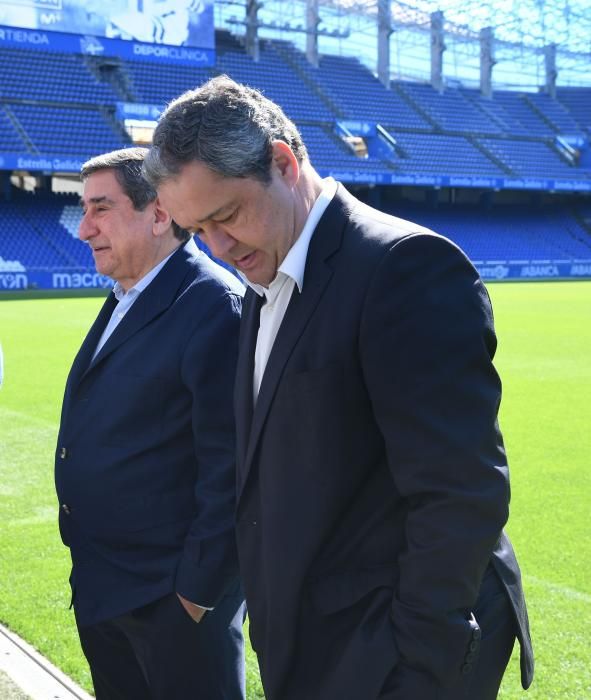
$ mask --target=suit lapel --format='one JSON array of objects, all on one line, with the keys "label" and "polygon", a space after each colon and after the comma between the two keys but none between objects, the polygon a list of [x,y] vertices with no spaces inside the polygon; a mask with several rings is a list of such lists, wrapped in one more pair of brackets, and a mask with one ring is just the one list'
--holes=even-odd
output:
[{"label": "suit lapel", "polygon": [[[296,344],[318,304],[332,276],[332,267],[329,260],[340,247],[346,221],[343,211],[342,191],[340,187],[337,194],[323,215],[311,240],[306,263],[303,288],[301,295],[296,285],[265,368],[256,405],[250,422],[243,403],[237,406],[237,411],[241,411],[241,429],[250,436],[239,445],[239,470],[238,499],[246,482],[261,433],[285,366]],[[258,311],[255,318],[244,319],[247,325],[241,355],[242,361],[237,370],[242,393],[250,391],[250,407],[252,403],[254,355],[258,328]]]},{"label": "suit lapel", "polygon": [[[245,456],[252,424],[253,408],[253,382],[254,358],[260,318],[260,310],[264,299],[248,287],[244,300],[241,320],[235,391],[236,440],[238,460],[243,460]],[[240,478],[241,469],[237,476]],[[237,488],[240,490],[240,483]]]},{"label": "suit lapel", "polygon": [[91,362],[82,376],[92,370],[115,350],[169,307],[177,296],[188,270],[187,262],[193,251],[188,244],[177,250],[135,302],[96,356]]},{"label": "suit lapel", "polygon": [[68,382],[71,387],[75,387],[90,365],[93,354],[104,330],[110,319],[114,309],[117,305],[117,301],[112,290],[108,296],[80,348],[73,362],[69,377]]}]

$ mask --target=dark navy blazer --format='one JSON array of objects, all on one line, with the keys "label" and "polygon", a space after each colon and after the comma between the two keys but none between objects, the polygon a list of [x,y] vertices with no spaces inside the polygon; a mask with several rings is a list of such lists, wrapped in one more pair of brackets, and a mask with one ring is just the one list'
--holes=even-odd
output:
[{"label": "dark navy blazer", "polygon": [[454,244],[430,231],[368,208],[340,187],[310,241],[302,293],[295,289],[266,366],[255,409],[252,400],[252,378],[260,299],[249,289],[243,311],[235,400],[238,450],[238,549],[250,620],[250,638],[259,658],[263,683],[268,700],[370,700],[378,696],[386,678],[396,673],[400,700],[435,700],[447,688],[458,688],[457,698],[464,694],[478,649],[479,629],[473,616],[485,570],[492,561],[515,615],[515,631],[522,645],[523,684],[529,685],[534,667],[518,563],[502,530],[508,516],[509,490],[507,462],[496,418],[502,389],[492,363],[496,344],[489,298],[475,268]]},{"label": "dark navy blazer", "polygon": [[211,261],[192,241],[178,249],[132,306],[94,360],[92,354],[117,302],[111,292],[75,359],[66,385],[55,462],[55,478],[60,507],[60,529],[64,543],[70,547],[73,565],[72,580],[76,612],[80,625],[92,624],[132,610],[174,591],[201,605],[212,608],[230,587],[236,585],[238,572],[234,532],[235,486],[235,437],[232,404],[239,322],[243,289],[235,277]]}]

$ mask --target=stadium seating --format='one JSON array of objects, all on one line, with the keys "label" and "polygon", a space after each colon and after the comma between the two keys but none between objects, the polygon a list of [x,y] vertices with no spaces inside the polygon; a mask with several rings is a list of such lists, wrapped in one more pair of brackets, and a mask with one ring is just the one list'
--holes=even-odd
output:
[{"label": "stadium seating", "polygon": [[17,192],[12,200],[1,204],[3,225],[0,229],[0,256],[6,260],[17,260],[26,267],[36,268],[69,267],[93,267],[94,263],[89,247],[78,239],[77,232],[81,214],[77,197],[65,195],[34,194]]},{"label": "stadium seating", "polygon": [[494,100],[500,103],[508,115],[525,129],[530,136],[536,136],[542,138],[546,138],[553,137],[556,133],[540,113],[534,110],[532,106],[527,100],[525,95],[520,93],[509,91],[497,91],[494,96]]},{"label": "stadium seating", "polygon": [[[440,205],[436,208],[404,202],[385,205],[384,209],[397,216],[415,221],[451,238],[476,262],[507,260],[521,261],[538,260],[591,260],[591,234],[580,218],[591,217],[591,204],[576,217],[567,205],[538,207],[508,206],[485,210],[479,207]],[[76,197],[69,195],[38,195],[27,193],[18,193],[13,200],[2,204],[2,227],[0,231],[0,257],[5,260],[16,261],[29,268],[93,268],[93,261],[89,247],[76,238],[81,215]],[[206,247],[198,241],[198,245],[207,252]]]},{"label": "stadium seating", "polygon": [[532,106],[539,114],[542,118],[556,133],[560,134],[577,136],[583,133],[581,128],[577,123],[566,107],[556,100],[551,98],[548,94],[542,93],[531,93],[524,95],[524,100]]},{"label": "stadium seating", "polygon": [[395,88],[421,110],[428,115],[431,121],[438,130],[452,132],[491,134],[501,134],[499,127],[469,101],[459,89],[447,89],[441,94],[426,84],[402,82],[395,84]]},{"label": "stadium seating", "polygon": [[[352,181],[392,176],[468,176],[478,178],[542,178],[591,180],[591,168],[569,161],[556,146],[556,137],[591,138],[591,89],[559,88],[556,100],[544,93],[497,91],[488,99],[474,89],[448,86],[441,94],[426,83],[394,81],[388,90],[361,62],[353,58],[322,56],[315,68],[291,42],[262,39],[257,61],[247,54],[241,42],[224,30],[216,32],[216,64],[209,67],[192,67],[102,56],[88,56],[6,48],[0,49],[0,159],[3,153],[84,158],[132,143],[130,138],[115,117],[117,101],[147,103],[162,107],[177,95],[222,72],[259,89],[283,107],[300,129],[315,168],[354,176]],[[538,209],[506,206],[483,212],[466,206],[417,207],[407,204],[395,206],[395,214],[421,222],[457,241],[474,260],[591,259],[591,205],[575,216],[567,205]],[[77,239],[80,211],[76,197],[70,195],[32,194],[13,190],[8,200],[0,203],[0,258],[30,267],[94,267],[90,250]],[[343,123],[368,124],[367,157],[358,157],[337,133]],[[392,137],[388,146],[373,133],[377,123]]]},{"label": "stadium seating", "polygon": [[392,214],[415,221],[448,237],[459,245],[473,261],[485,262],[514,260],[515,261],[570,259],[582,259],[591,260],[591,236],[567,207],[539,207],[534,210],[530,207],[514,206],[485,210],[478,207],[439,206],[435,208],[406,204],[399,204],[387,207]]},{"label": "stadium seating", "polygon": [[217,68],[219,72],[228,74],[236,80],[258,88],[268,97],[281,105],[289,116],[295,120],[311,120],[325,122],[334,121],[335,115],[331,113],[325,102],[310,87],[305,81],[301,80],[298,73],[282,56],[272,42],[265,42],[261,44],[259,60],[255,62],[240,49],[230,48],[222,48],[217,57]]},{"label": "stadium seating", "polygon": [[406,157],[397,162],[399,167],[404,172],[434,173],[439,175],[471,173],[478,176],[501,177],[507,174],[476,146],[464,136],[435,134],[407,133],[400,131],[390,131]]},{"label": "stadium seating", "polygon": [[15,125],[10,119],[4,108],[0,108],[0,152],[3,151],[26,152],[27,148],[22,138],[15,129]]},{"label": "stadium seating", "polygon": [[3,100],[26,99],[81,103],[100,104],[111,103],[118,99],[112,88],[99,80],[89,69],[82,56],[44,51],[25,51],[20,49],[0,48],[0,96]]},{"label": "stadium seating", "polygon": [[557,89],[557,97],[559,102],[565,107],[576,122],[579,125],[584,129],[588,136],[591,134],[591,89],[584,88],[561,87]]},{"label": "stadium seating", "polygon": [[308,148],[313,165],[319,169],[341,170],[340,169],[371,172],[375,173],[386,172],[392,168],[389,164],[377,158],[371,158],[363,159],[356,156],[335,133],[331,125],[300,124],[299,130]]},{"label": "stadium seating", "polygon": [[62,106],[44,106],[40,108],[30,104],[13,104],[10,108],[39,154],[65,154],[76,156],[90,157],[95,154],[119,148],[130,144],[130,138],[114,125],[108,123],[103,113],[95,108],[77,108]]},{"label": "stadium seating", "polygon": [[142,61],[127,61],[122,64],[122,68],[126,73],[130,90],[134,101],[162,106],[183,92],[196,86],[211,77],[211,71],[206,68],[158,64]]},{"label": "stadium seating", "polygon": [[512,174],[523,177],[546,177],[561,178],[584,177],[585,173],[562,160],[559,154],[547,143],[514,139],[502,139],[482,138],[477,140],[483,146],[509,169]]},{"label": "stadium seating", "polygon": [[[545,94],[499,91],[488,100],[475,90],[448,87],[441,94],[427,84],[397,80],[388,91],[358,59],[323,55],[317,68],[310,65],[302,52],[286,41],[261,40],[258,61],[248,56],[240,42],[226,31],[216,32],[216,66],[201,68],[127,60],[5,48],[0,50],[0,96],[4,102],[0,111],[0,151],[55,155],[87,156],[131,143],[129,138],[114,120],[115,103],[121,99],[162,106],[179,94],[218,73],[226,73],[237,80],[256,87],[280,104],[307,134],[312,161],[324,167],[353,168],[359,172],[430,173],[445,175],[587,178],[587,171],[563,160],[553,143],[557,135],[582,136],[591,126],[589,117],[590,91],[560,90],[557,101]],[[370,153],[369,159],[358,159],[334,136],[334,124],[345,119],[378,123],[390,130],[399,146],[386,157]]]}]

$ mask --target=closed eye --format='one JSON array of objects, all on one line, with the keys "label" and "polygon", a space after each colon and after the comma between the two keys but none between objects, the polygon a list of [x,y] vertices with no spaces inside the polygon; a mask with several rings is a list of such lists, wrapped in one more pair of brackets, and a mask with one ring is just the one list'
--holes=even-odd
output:
[{"label": "closed eye", "polygon": [[224,223],[229,223],[236,217],[238,210],[239,209],[234,209],[230,214],[223,218],[219,219],[212,219],[213,223],[223,224]]}]

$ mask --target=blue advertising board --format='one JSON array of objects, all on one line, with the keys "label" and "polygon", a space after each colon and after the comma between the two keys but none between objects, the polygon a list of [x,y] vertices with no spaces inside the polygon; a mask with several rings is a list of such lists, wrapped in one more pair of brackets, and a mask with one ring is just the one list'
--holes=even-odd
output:
[{"label": "blue advertising board", "polygon": [[331,176],[344,183],[387,185],[402,185],[426,187],[476,188],[483,189],[537,191],[568,192],[591,192],[591,180],[574,178],[570,179],[540,178],[524,178],[510,177],[500,178],[476,176],[463,176],[408,174],[381,172],[372,173],[367,171],[341,170],[318,168],[320,174],[324,177]]},{"label": "blue advertising board", "polygon": [[152,104],[123,102],[116,102],[116,117],[121,121],[129,119],[148,121],[157,121],[159,117],[164,110],[164,105],[160,107]]},{"label": "blue advertising board", "polygon": [[0,271],[0,292],[38,289],[49,290],[100,289],[110,289],[113,285],[113,281],[109,278],[96,272],[95,268],[22,268],[17,271]]},{"label": "blue advertising board", "polygon": [[193,66],[212,66],[215,62],[215,53],[213,49],[155,44],[104,38],[87,35],[80,35],[20,29],[0,26],[0,46],[33,49],[56,52],[95,55],[117,56],[126,59],[140,59],[148,61]]},{"label": "blue advertising board", "polygon": [[[110,289],[114,283],[111,279],[96,272],[94,268],[23,268],[13,271],[0,271],[0,292],[32,290],[61,290]],[[484,281],[490,281],[591,279],[591,259],[568,261],[564,260],[552,261],[498,261],[486,262],[478,261],[474,263]]]},{"label": "blue advertising board", "polygon": [[475,261],[474,264],[483,279],[489,281],[516,280],[580,279],[591,278],[591,258],[586,260],[544,260],[508,261],[495,261],[489,262]]},{"label": "blue advertising board", "polygon": [[[32,20],[28,24],[24,21],[18,26],[7,26],[6,4],[0,0],[0,46],[57,52],[83,54],[97,56],[116,56],[129,60],[138,59],[155,62],[194,66],[212,66],[215,62],[213,15],[213,6],[205,4],[209,8],[199,32],[191,36],[189,24],[185,26],[185,31],[141,31],[140,28],[146,24],[139,16],[129,22],[129,32],[115,30],[113,20],[109,24],[102,35],[97,27],[86,27],[80,22],[63,22],[70,32],[56,31],[63,23],[57,21],[50,26],[30,26],[36,24]],[[71,3],[80,9],[84,7],[84,3]],[[111,15],[111,20],[117,16]]]},{"label": "blue advertising board", "polygon": [[21,30],[34,30],[38,32],[60,32],[151,44],[165,44],[171,46],[188,46],[213,49],[215,45],[213,0],[123,0],[110,0],[107,4],[102,0],[0,0],[0,24]]},{"label": "blue advertising board", "polygon": [[[357,171],[353,170],[337,170],[317,168],[322,177],[331,176],[345,184],[402,185],[422,187],[438,187],[471,188],[505,190],[530,190],[560,192],[591,192],[591,180],[564,179],[512,178],[490,178],[477,176],[413,175],[402,175],[397,173]],[[24,153],[2,152],[0,156],[0,170],[23,170],[33,172],[53,172],[78,173],[85,160],[97,154],[89,152],[85,157],[57,155],[51,154],[39,156]],[[122,122],[126,119],[138,119],[156,121],[164,107],[155,105],[120,102],[117,106],[117,116]]]},{"label": "blue advertising board", "polygon": [[90,153],[84,157],[70,157],[62,155],[57,156],[51,155],[45,155],[41,156],[24,153],[2,152],[0,155],[0,170],[19,170],[31,172],[43,172],[50,173],[54,172],[67,173],[79,173],[81,168],[82,164],[97,153]]}]

